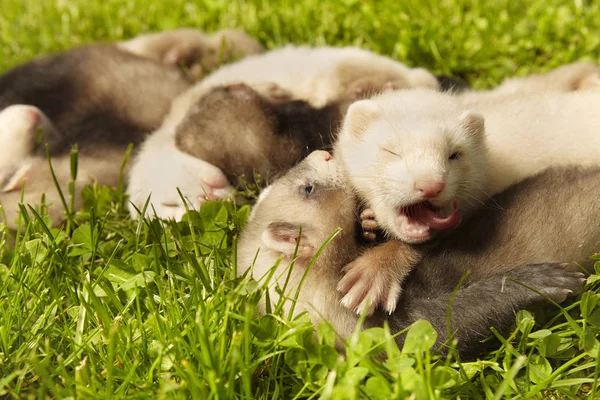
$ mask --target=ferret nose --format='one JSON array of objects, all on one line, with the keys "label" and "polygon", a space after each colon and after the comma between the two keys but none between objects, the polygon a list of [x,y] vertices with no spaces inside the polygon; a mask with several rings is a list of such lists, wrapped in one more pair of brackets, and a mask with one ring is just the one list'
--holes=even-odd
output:
[{"label": "ferret nose", "polygon": [[333,158],[331,154],[329,152],[322,150],[318,150],[313,152],[316,155],[323,158],[325,161],[329,161]]},{"label": "ferret nose", "polygon": [[426,198],[435,198],[444,190],[445,186],[445,181],[441,180],[428,180],[424,181],[415,181],[415,188],[417,192],[421,197]]}]

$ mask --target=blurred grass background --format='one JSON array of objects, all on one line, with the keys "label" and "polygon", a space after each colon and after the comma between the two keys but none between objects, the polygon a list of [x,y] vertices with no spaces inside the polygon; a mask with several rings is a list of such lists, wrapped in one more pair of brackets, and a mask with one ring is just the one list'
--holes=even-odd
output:
[{"label": "blurred grass background", "polygon": [[0,71],[40,54],[44,54],[91,42],[119,40],[144,32],[190,26],[212,31],[227,27],[241,27],[270,48],[286,43],[358,45],[409,63],[429,68],[436,72],[458,76],[479,87],[491,86],[508,75],[521,74],[548,69],[567,62],[580,59],[598,60],[600,47],[600,2],[591,1],[537,0],[528,1],[486,0],[368,0],[308,1],[228,0],[201,1],[167,0],[152,1],[138,0],[121,1],[117,0],[92,1],[78,0],[3,0],[0,18]]}]

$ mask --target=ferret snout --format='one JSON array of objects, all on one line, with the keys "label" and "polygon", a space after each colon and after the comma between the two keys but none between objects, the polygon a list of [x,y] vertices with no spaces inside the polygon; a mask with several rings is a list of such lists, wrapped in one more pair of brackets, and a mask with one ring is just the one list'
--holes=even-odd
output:
[{"label": "ferret snout", "polygon": [[331,154],[329,152],[322,150],[318,150],[314,151],[308,156],[316,161],[319,160],[329,161],[333,158]]},{"label": "ferret snout", "polygon": [[423,180],[415,181],[414,187],[418,195],[423,198],[434,198],[438,196],[444,189],[446,185],[445,181],[436,179],[434,180]]}]

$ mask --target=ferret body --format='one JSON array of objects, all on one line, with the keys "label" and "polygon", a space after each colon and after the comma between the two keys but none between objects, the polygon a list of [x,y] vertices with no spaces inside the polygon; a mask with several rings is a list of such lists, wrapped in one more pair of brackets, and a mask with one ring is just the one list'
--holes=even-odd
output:
[{"label": "ferret body", "polygon": [[[438,343],[446,341],[445,331],[446,311],[454,288],[467,271],[472,272],[452,303],[451,328],[457,330],[460,351],[467,354],[477,351],[481,340],[489,335],[489,327],[494,326],[503,331],[512,324],[515,310],[529,307],[544,301],[539,295],[507,279],[512,278],[538,290],[557,301],[562,301],[568,293],[577,291],[582,283],[582,274],[567,271],[557,264],[537,264],[552,262],[585,261],[600,238],[600,230],[584,214],[578,214],[581,201],[579,190],[583,187],[588,188],[584,204],[589,204],[583,212],[594,212],[600,219],[600,202],[595,195],[600,188],[600,171],[551,170],[512,188],[494,199],[498,207],[481,209],[481,215],[462,226],[457,234],[429,249],[423,260],[407,277],[404,290],[406,294],[391,317],[378,313],[366,319],[366,326],[377,326],[387,319],[394,331],[399,331],[420,318],[427,318],[438,331]],[[268,286],[271,301],[277,305],[281,286],[290,279],[284,291],[286,297],[293,298],[314,254],[338,227],[342,229],[331,241],[311,267],[299,292],[295,312],[308,311],[315,325],[324,318],[330,321],[342,337],[346,338],[355,328],[358,316],[340,304],[344,295],[336,291],[345,265],[362,251],[356,238],[356,198],[344,181],[339,165],[327,153],[316,152],[271,185],[262,193],[238,242],[237,265],[239,276],[249,270],[256,280],[264,279],[272,273]],[[564,225],[567,218],[575,235],[564,238]],[[567,204],[566,212],[552,216],[558,204]],[[540,239],[532,243],[531,232],[536,232]],[[284,310],[289,311],[293,301],[287,301]],[[266,312],[264,299],[259,311]],[[295,253],[296,259],[293,265],[289,265]],[[377,269],[378,260],[371,260]]]},{"label": "ferret body", "polygon": [[[79,151],[78,189],[92,180],[108,185],[117,185],[119,172],[127,145],[140,143],[147,133],[159,126],[174,97],[189,87],[191,83],[177,67],[164,65],[123,51],[112,45],[92,45],[34,60],[6,72],[0,78],[0,118],[12,122],[0,126],[0,140],[4,145],[0,161],[2,178],[0,200],[6,213],[8,223],[13,229],[19,202],[21,183],[26,182],[24,202],[37,203],[45,192],[50,214],[54,217],[61,215],[63,206],[59,202],[55,186],[50,174],[45,153],[47,143],[58,176],[66,186],[70,175],[69,150],[76,143]],[[36,144],[36,138],[41,128],[42,141]]]}]

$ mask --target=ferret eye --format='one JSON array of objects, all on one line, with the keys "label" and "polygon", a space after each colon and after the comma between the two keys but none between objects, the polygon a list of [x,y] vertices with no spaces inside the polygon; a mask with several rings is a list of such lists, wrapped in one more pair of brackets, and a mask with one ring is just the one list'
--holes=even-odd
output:
[{"label": "ferret eye", "polygon": [[459,152],[455,152],[453,153],[449,156],[449,160],[456,160],[460,157],[460,153]]},{"label": "ferret eye", "polygon": [[304,193],[307,197],[311,195],[312,194],[314,190],[314,186],[312,184],[308,184],[304,186]]},{"label": "ferret eye", "polygon": [[401,157],[400,154],[397,153],[393,151],[386,148],[382,148],[382,150],[397,157]]}]

